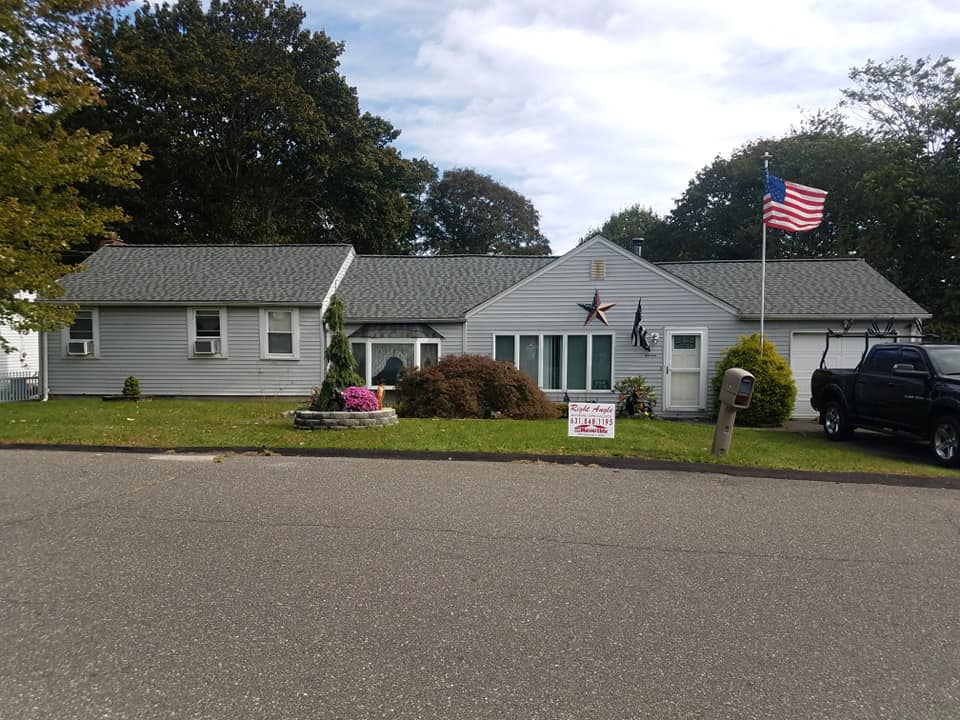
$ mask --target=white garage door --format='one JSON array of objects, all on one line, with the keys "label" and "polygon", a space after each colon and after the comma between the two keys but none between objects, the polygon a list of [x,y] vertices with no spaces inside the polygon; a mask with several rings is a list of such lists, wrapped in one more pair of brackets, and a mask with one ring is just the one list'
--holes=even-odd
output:
[{"label": "white garage door", "polygon": [[[798,391],[793,416],[798,418],[815,417],[816,413],[810,405],[810,380],[815,369],[819,368],[826,342],[824,334],[793,333],[791,338],[790,363],[793,376]],[[865,346],[863,337],[832,337],[830,341],[830,349],[826,359],[826,368],[853,368],[860,362]],[[872,344],[880,340],[870,340]]]}]

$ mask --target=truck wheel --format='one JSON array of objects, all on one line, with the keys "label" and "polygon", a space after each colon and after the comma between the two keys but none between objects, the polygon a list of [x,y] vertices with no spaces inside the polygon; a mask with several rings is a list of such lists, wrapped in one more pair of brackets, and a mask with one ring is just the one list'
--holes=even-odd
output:
[{"label": "truck wheel", "polygon": [[934,421],[931,439],[931,444],[936,460],[942,465],[949,467],[960,467],[960,423],[959,419],[943,416]]},{"label": "truck wheel", "polygon": [[843,405],[837,401],[831,401],[824,407],[822,415],[824,432],[828,439],[836,441],[848,439],[852,433],[853,428],[849,421],[847,412]]}]

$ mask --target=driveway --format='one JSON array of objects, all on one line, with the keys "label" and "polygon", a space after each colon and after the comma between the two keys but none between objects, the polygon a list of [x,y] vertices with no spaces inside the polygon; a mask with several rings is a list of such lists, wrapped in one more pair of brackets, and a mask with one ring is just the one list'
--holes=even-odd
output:
[{"label": "driveway", "polygon": [[0,456],[0,718],[544,718],[960,718],[960,491],[536,464],[269,457],[145,455],[8,450]]},{"label": "driveway", "polygon": [[[861,429],[857,429],[849,440],[840,442],[839,446],[847,445],[878,456],[930,465],[936,465],[929,443],[902,433],[892,434],[880,433]],[[824,443],[831,442],[825,438],[822,427],[815,419],[792,419],[787,422],[781,431],[803,434],[822,439]]]}]

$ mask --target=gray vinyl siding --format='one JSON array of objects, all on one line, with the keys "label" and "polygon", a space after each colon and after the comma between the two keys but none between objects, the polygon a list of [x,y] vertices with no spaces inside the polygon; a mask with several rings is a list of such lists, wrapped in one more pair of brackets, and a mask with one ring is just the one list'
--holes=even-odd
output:
[{"label": "gray vinyl siding", "polygon": [[[748,329],[728,310],[699,295],[676,280],[603,244],[595,244],[586,252],[574,252],[553,264],[542,274],[516,287],[468,317],[466,352],[492,356],[494,334],[614,334],[614,382],[625,377],[641,375],[655,388],[662,408],[664,376],[664,334],[666,328],[705,328],[707,332],[707,371],[711,373],[724,349]],[[648,351],[630,342],[634,316],[640,297],[643,311],[642,324],[649,334],[658,333],[661,340]],[[599,291],[601,303],[617,303],[607,312],[608,328],[596,318],[585,327],[586,312],[578,304],[591,304],[595,290]],[[570,392],[572,399],[611,400],[611,392],[589,391]],[[591,280],[591,263],[595,260],[605,260],[606,277],[602,280]],[[546,391],[554,399],[561,399],[561,391]]]},{"label": "gray vinyl siding", "polygon": [[100,306],[99,311],[99,357],[64,357],[61,343],[61,330],[51,333],[48,345],[50,393],[54,395],[115,394],[121,391],[124,379],[130,375],[137,376],[144,395],[239,396],[308,396],[312,387],[321,383],[322,330],[320,309],[315,307],[299,307],[299,360],[264,360],[260,358],[259,307],[227,307],[227,358],[188,358],[187,307],[120,307]]}]

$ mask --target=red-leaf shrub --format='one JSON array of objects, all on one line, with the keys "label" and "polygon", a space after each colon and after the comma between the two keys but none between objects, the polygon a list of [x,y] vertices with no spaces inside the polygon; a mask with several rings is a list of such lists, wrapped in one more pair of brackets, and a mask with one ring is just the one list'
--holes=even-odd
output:
[{"label": "red-leaf shrub", "polygon": [[552,419],[558,417],[557,409],[530,377],[516,369],[512,364],[477,355],[447,356],[436,364],[419,370],[403,371],[397,386],[401,414],[410,417],[473,418],[502,417],[516,419]]}]

